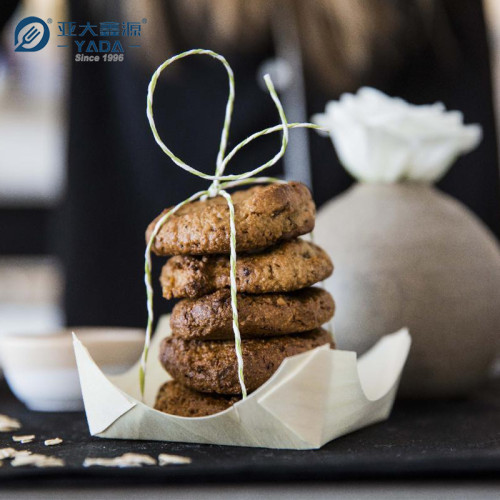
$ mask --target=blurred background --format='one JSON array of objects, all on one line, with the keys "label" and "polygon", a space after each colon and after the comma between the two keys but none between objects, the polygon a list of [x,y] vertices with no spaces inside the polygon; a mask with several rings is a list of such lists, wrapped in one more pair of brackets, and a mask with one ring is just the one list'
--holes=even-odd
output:
[{"label": "blurred background", "polygon": [[[230,146],[259,129],[278,123],[275,108],[261,85],[262,75],[269,70],[277,84],[289,121],[308,121],[313,113],[323,112],[326,102],[367,84],[419,104],[443,101],[447,108],[463,111],[466,123],[481,123],[485,136],[478,150],[460,159],[438,186],[468,205],[496,235],[500,234],[499,178],[495,110],[500,109],[500,3],[495,0],[370,0],[281,0],[182,0],[106,1],[27,0],[19,2],[2,1],[0,12],[0,333],[47,331],[64,324],[144,326],[146,317],[143,277],[144,228],[164,208],[180,201],[206,184],[174,166],[154,142],[145,115],[146,88],[153,71],[166,57],[197,46],[223,52],[236,74],[236,104]],[[155,95],[155,113],[158,128],[166,143],[186,162],[209,173],[214,168],[227,90],[224,71],[207,57],[184,61],[162,76]],[[353,181],[340,166],[330,142],[313,133],[295,131],[287,157],[270,173],[308,183],[319,206],[349,187]],[[104,21],[141,23],[140,35],[119,35],[125,51],[123,62],[75,62],[76,44],[58,48],[59,22],[97,25]],[[49,45],[38,52],[14,52],[15,24],[28,15],[52,20]],[[242,172],[271,157],[279,148],[279,137],[268,136],[243,152],[231,165],[231,172]],[[159,298],[155,306],[157,312],[167,312],[170,306]],[[91,32],[79,38],[90,40]],[[156,272],[162,262],[155,261]]]}]

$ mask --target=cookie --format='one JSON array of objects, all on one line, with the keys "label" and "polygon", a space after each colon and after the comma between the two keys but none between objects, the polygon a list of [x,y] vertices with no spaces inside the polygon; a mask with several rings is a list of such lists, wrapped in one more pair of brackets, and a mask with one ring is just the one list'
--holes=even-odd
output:
[{"label": "cookie", "polygon": [[[278,245],[259,253],[239,255],[237,261],[237,290],[241,293],[257,294],[279,292],[287,292],[305,288],[325,279],[333,273],[333,266],[329,257],[321,248],[314,244],[300,239],[296,239]],[[169,259],[162,269],[160,280],[164,298],[196,298],[230,286],[230,277],[229,256],[216,255],[212,256],[175,256]]]},{"label": "cookie", "polygon": [[[331,295],[326,291],[319,288],[307,288],[287,294],[267,294],[257,295],[239,294],[237,299],[240,333],[243,338],[268,337],[308,331],[319,327],[333,317],[335,305]],[[231,306],[230,293],[229,289],[222,289],[198,299],[185,299],[177,303],[173,309],[170,320],[172,332],[177,336],[189,339],[219,340],[233,339],[232,312]]]},{"label": "cookie", "polygon": [[[254,187],[250,189],[235,192],[232,196],[235,212],[237,251],[252,251],[269,247],[280,241],[296,238],[313,230],[315,218],[315,206],[308,188],[300,183],[292,182],[285,184],[276,184]],[[229,253],[229,211],[227,202],[223,197],[219,196],[212,199],[194,202],[186,205],[170,217],[162,227],[156,237],[152,250],[158,255],[180,255],[225,254]],[[148,243],[156,223],[170,208],[163,211],[149,226],[146,233],[146,238]]]},{"label": "cookie", "polygon": [[157,395],[154,409],[170,414],[187,417],[201,417],[210,415],[224,411],[241,399],[240,397],[215,394],[200,393],[180,384],[179,382],[173,380],[164,384],[160,389]]},{"label": "cookie", "polygon": [[[234,395],[238,395],[241,391],[237,371],[237,363],[234,340],[214,340],[210,341],[186,340],[180,337],[171,336],[163,340],[160,349],[160,361],[170,375],[184,385],[190,388],[201,392]],[[241,341],[244,364],[244,374],[246,387],[249,392],[255,390],[268,380],[278,368],[285,358],[301,353],[325,344],[333,344],[331,336],[328,332],[322,329],[318,329],[304,333],[264,339],[251,339]]]}]

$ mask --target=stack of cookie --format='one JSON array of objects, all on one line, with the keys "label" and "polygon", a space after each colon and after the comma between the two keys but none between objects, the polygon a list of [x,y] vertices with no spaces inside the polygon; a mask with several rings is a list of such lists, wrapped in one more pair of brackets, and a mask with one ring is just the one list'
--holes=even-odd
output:
[{"label": "stack of cookie", "polygon": [[[238,308],[245,382],[248,392],[254,391],[270,378],[285,358],[328,343],[333,346],[331,335],[320,326],[332,318],[335,306],[329,292],[311,286],[331,275],[333,267],[328,255],[319,247],[297,237],[313,230],[316,208],[309,191],[304,185],[292,182],[251,188],[233,193],[237,248],[237,276]],[[162,385],[154,408],[172,414],[195,417],[208,415],[224,410],[241,398],[234,339],[230,293],[229,240],[229,213],[226,200],[221,197],[188,204],[167,220],[155,239],[153,250],[158,255],[173,255],[163,267],[160,279],[165,299],[182,298],[174,307],[171,318],[172,336],[161,342],[160,361],[174,380]],[[157,219],[148,228],[147,239],[151,234]]]}]

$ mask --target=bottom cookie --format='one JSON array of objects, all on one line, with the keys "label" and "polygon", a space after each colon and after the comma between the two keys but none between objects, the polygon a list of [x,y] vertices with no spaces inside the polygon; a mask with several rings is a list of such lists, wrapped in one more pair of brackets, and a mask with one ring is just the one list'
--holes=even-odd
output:
[{"label": "bottom cookie", "polygon": [[162,385],[157,395],[154,409],[173,415],[188,417],[202,417],[222,412],[240,400],[240,397],[201,393],[184,386],[178,382],[173,380]]}]

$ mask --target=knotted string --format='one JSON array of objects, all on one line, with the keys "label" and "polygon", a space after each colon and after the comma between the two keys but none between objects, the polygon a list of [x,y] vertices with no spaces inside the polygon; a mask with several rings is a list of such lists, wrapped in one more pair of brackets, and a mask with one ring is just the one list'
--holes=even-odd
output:
[{"label": "knotted string", "polygon": [[[222,196],[228,202],[230,233],[230,289],[233,331],[235,342],[235,350],[238,367],[238,376],[243,398],[247,397],[244,375],[244,365],[241,346],[237,302],[236,232],[234,207],[230,194],[225,190],[244,185],[262,183],[282,183],[286,181],[270,177],[253,177],[276,164],[284,155],[288,144],[289,129],[298,128],[326,129],[310,123],[288,123],[281,103],[269,75],[264,75],[264,80],[280,116],[281,124],[257,132],[240,142],[226,155],[227,144],[235,97],[234,74],[226,59],[221,55],[210,50],[194,49],[182,53],[170,58],[160,65],[153,74],[148,87],[147,104],[147,117],[155,140],[166,155],[177,165],[192,174],[212,182],[208,189],[197,192],[171,209],[157,221],[146,247],[145,255],[144,278],[146,287],[148,316],[144,348],[141,359],[140,370],[140,389],[143,397],[144,393],[147,361],[151,338],[154,317],[153,308],[153,298],[151,250],[158,232],[169,218],[185,205],[193,201]],[[219,149],[216,161],[215,175],[206,174],[188,165],[178,157],[164,144],[156,128],[153,113],[153,96],[157,81],[162,71],[174,62],[192,55],[207,55],[222,63],[228,75],[229,91]],[[262,136],[282,130],[281,148],[272,159],[248,172],[236,175],[224,175],[225,168],[237,152],[254,140]]]}]

